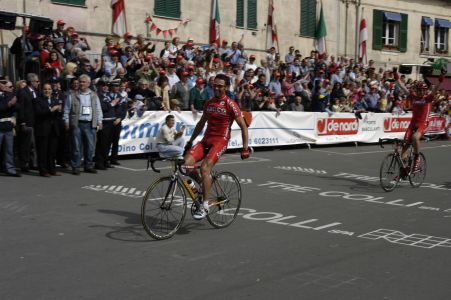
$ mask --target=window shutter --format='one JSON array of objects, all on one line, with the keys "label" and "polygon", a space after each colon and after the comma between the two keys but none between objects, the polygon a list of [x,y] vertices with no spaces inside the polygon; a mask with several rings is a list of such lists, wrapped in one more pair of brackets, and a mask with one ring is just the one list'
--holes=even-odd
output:
[{"label": "window shutter", "polygon": [[70,4],[70,5],[85,6],[85,0],[52,0],[53,3]]},{"label": "window shutter", "polygon": [[315,37],[316,27],[316,0],[301,0],[301,22],[300,34],[303,36],[311,37]]},{"label": "window shutter", "polygon": [[401,18],[399,39],[399,51],[402,52],[407,52],[407,43],[408,23],[408,15],[406,14],[401,14]]},{"label": "window shutter", "polygon": [[257,29],[257,0],[248,0],[247,13],[248,17],[247,22],[247,28],[252,29]]},{"label": "window shutter", "polygon": [[165,0],[166,4],[167,16],[169,17],[176,18],[180,18],[181,13],[180,12],[180,0]]},{"label": "window shutter", "polygon": [[383,21],[383,11],[377,10],[373,10],[373,45],[372,45],[374,50],[381,50],[382,48],[382,41]]},{"label": "window shutter", "polygon": [[165,1],[163,0],[155,0],[154,3],[154,14],[158,16],[166,16],[166,8]]},{"label": "window shutter", "polygon": [[244,27],[244,0],[237,0],[236,20],[236,26],[239,27]]},{"label": "window shutter", "polygon": [[154,5],[154,14],[158,16],[163,16],[173,18],[180,18],[181,13],[180,10],[180,0],[155,0]]}]

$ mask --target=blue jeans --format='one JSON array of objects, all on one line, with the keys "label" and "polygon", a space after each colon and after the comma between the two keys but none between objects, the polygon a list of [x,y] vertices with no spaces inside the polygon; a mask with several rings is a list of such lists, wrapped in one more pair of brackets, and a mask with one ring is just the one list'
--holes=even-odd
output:
[{"label": "blue jeans", "polygon": [[161,157],[166,158],[170,158],[180,156],[182,156],[184,151],[184,145],[185,143],[183,138],[179,137],[171,144],[157,144],[157,148]]},{"label": "blue jeans", "polygon": [[17,172],[16,171],[14,163],[13,142],[13,132],[11,131],[0,131],[0,151],[3,143],[4,149],[4,161],[7,173],[15,174]]},{"label": "blue jeans", "polygon": [[81,165],[81,157],[83,154],[85,170],[94,168],[93,158],[95,150],[96,140],[96,129],[92,127],[92,122],[79,122],[78,128],[72,128],[72,136],[73,144],[72,157],[71,164],[73,169],[79,169]]}]

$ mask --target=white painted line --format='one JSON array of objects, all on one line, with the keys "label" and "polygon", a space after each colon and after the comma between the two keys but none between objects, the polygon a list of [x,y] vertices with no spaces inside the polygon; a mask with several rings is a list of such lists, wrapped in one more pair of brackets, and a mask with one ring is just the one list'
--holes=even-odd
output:
[{"label": "white painted line", "polygon": [[[371,151],[361,152],[347,153],[343,153],[332,151],[323,150],[313,149],[311,151],[321,152],[333,154],[342,155],[346,156],[349,155],[360,155],[365,154],[382,153],[391,152],[394,150],[386,148],[388,149],[386,150]],[[434,149],[447,147],[451,147],[451,145],[438,145],[440,146],[422,147],[420,148],[422,149]]]},{"label": "white painted line", "polygon": [[[239,160],[231,162],[220,162],[215,165],[241,164],[246,163],[257,163],[261,162],[272,161],[269,159],[256,157],[252,157],[246,160]],[[140,169],[136,169],[122,166],[118,166],[114,167],[117,168],[131,171],[138,172],[147,171],[148,169],[144,168]],[[171,169],[172,167],[173,166],[168,166],[166,167],[158,167],[158,169],[162,170]],[[148,170],[152,171],[151,170],[151,169]]]}]

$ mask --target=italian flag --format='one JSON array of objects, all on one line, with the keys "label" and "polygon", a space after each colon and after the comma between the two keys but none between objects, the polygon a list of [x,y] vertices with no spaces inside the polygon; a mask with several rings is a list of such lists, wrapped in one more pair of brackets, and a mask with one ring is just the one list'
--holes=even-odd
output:
[{"label": "italian flag", "polygon": [[327,34],[326,26],[323,13],[323,8],[321,3],[321,5],[320,16],[316,32],[316,36],[315,47],[319,54],[324,54],[326,51],[326,40],[325,38]]},{"label": "italian flag", "polygon": [[219,0],[212,0],[212,11],[211,16],[210,37],[210,44],[211,44],[215,43],[219,49],[220,45],[220,23],[219,4]]},{"label": "italian flag", "polygon": [[125,8],[124,0],[112,0],[111,2],[111,6],[113,10],[113,21],[112,32],[117,35],[119,36],[123,36],[123,34],[127,31],[126,27]]}]

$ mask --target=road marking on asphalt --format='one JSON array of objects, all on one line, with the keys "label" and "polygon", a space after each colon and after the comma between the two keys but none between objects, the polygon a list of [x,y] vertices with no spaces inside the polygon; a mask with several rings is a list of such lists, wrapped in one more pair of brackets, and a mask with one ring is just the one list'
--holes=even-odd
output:
[{"label": "road marking on asphalt", "polygon": [[[373,240],[384,240],[394,244],[409,246],[427,249],[431,249],[437,247],[442,247],[451,248],[451,239],[447,238],[415,233],[413,234],[405,234],[397,230],[387,229],[378,229],[365,233],[356,235],[356,232],[336,228],[334,229],[329,229],[343,224],[340,222],[327,223],[320,226],[313,226],[312,223],[318,222],[319,218],[307,218],[309,219],[298,221],[299,217],[294,215],[284,216],[283,214],[276,212],[261,212],[254,209],[246,208],[240,208],[238,215],[247,220],[256,221],[263,221],[267,223],[299,228],[309,230],[313,230],[317,231],[322,230],[328,233],[349,236]],[[227,209],[222,211],[225,214],[227,214]],[[292,220],[298,218],[294,224]],[[282,221],[290,220],[290,222],[282,222]]]},{"label": "road marking on asphalt", "polygon": [[328,173],[324,170],[320,170],[311,168],[306,168],[294,166],[276,166],[275,169],[286,170],[291,170],[291,171],[307,173],[312,174],[326,174]]},{"label": "road marking on asphalt", "polygon": [[440,212],[447,213],[451,212],[451,208],[447,209],[443,209],[438,207],[434,207],[423,205],[421,205],[425,203],[420,201],[416,202],[412,202],[401,198],[397,199],[390,200],[383,196],[376,197],[376,196],[365,194],[355,194],[347,192],[339,191],[324,191],[320,188],[315,187],[301,186],[299,185],[273,181],[268,181],[262,184],[257,184],[257,186],[260,186],[273,189],[278,189],[291,192],[304,193],[308,193],[318,191],[317,195],[323,197],[336,198],[354,201],[361,201],[371,203],[409,208],[415,207],[419,209],[436,212]]},{"label": "road marking on asphalt", "polygon": [[[236,160],[227,162],[221,161],[223,162],[219,162],[215,165],[222,165],[250,163],[256,163],[270,161],[272,160],[264,158],[252,156],[248,159],[244,160]],[[148,169],[146,168],[133,168],[121,166],[115,166],[115,168],[117,168],[126,170],[130,171],[139,172],[148,171]],[[170,169],[173,167],[171,166],[167,166],[165,167],[158,167],[158,169],[163,170]]]},{"label": "road marking on asphalt", "polygon": [[359,235],[358,237],[367,239],[376,240],[382,239],[391,243],[423,248],[430,249],[436,247],[444,247],[451,248],[451,238],[446,238],[414,233],[415,234],[405,234],[399,231],[388,229],[379,229],[374,231],[367,233]]},{"label": "road marking on asphalt", "polygon": [[[369,176],[357,174],[343,172],[336,174],[332,176],[337,177],[338,177],[354,179],[362,181],[371,182],[375,182],[379,181],[379,177]],[[424,183],[419,187],[424,188],[429,188],[437,190],[450,190],[451,192],[451,188],[448,188],[444,185],[440,185],[429,183]]]},{"label": "road marking on asphalt", "polygon": [[23,205],[22,203],[15,201],[11,201],[13,202],[8,202],[0,204],[0,209],[6,210],[10,212],[18,213],[22,212],[28,208],[28,205]]},{"label": "road marking on asphalt", "polygon": [[[358,155],[369,154],[380,153],[393,152],[393,150],[381,150],[369,151],[361,152],[345,153],[333,151],[324,150],[316,149],[311,149],[311,151],[321,152],[333,154],[348,156],[349,155]],[[437,145],[439,146],[421,147],[422,151],[424,149],[435,149],[447,147],[451,147],[451,145]]]}]

